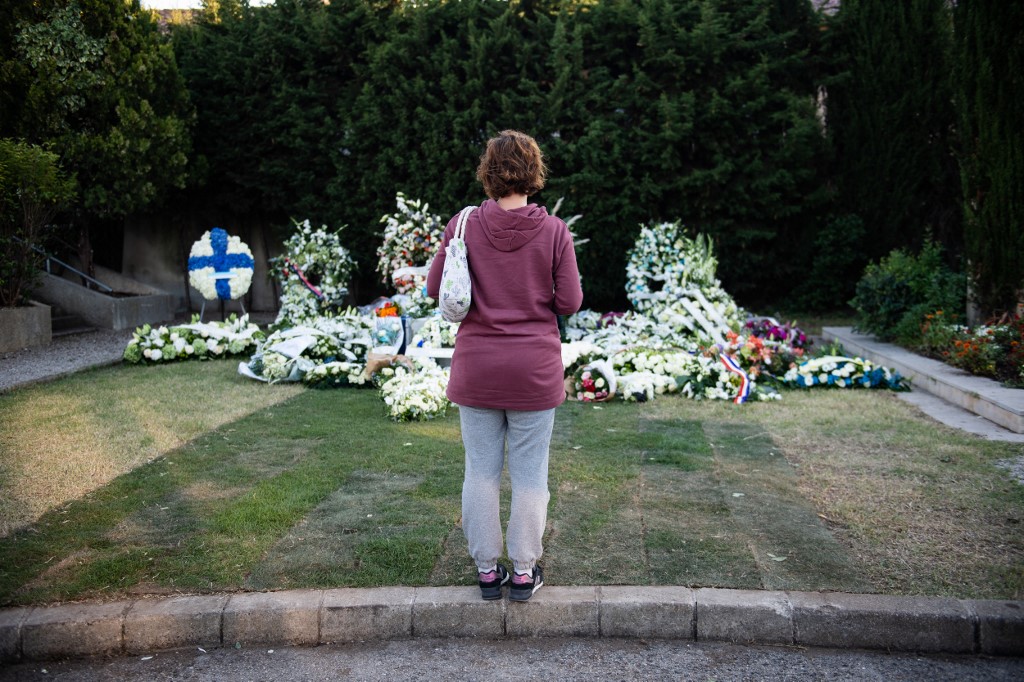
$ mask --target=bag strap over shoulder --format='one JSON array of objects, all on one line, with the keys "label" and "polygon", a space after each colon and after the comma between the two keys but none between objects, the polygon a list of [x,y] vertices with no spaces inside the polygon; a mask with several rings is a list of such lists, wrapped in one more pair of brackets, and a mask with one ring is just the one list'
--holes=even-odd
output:
[{"label": "bag strap over shoulder", "polygon": [[464,239],[466,223],[470,214],[476,207],[471,205],[466,207],[460,212],[454,233],[452,238]]}]

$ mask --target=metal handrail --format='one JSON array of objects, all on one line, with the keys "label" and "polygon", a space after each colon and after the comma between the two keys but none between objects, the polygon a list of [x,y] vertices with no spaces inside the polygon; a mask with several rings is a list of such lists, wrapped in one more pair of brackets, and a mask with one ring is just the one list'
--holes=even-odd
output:
[{"label": "metal handrail", "polygon": [[[45,269],[48,274],[53,274],[51,270],[51,261],[70,271],[99,288],[107,293],[113,293],[114,289],[103,283],[54,256],[48,253],[38,245],[32,244],[30,248],[45,257]],[[14,239],[20,242],[25,243],[21,238],[15,236]]]}]

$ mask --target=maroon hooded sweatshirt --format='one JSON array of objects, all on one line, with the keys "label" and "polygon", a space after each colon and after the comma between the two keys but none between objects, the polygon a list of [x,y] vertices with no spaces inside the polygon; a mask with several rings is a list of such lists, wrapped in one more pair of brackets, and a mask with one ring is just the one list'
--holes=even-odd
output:
[{"label": "maroon hooded sweatshirt", "polygon": [[[560,340],[556,315],[569,315],[579,310],[583,297],[572,238],[565,223],[535,204],[507,211],[490,198],[469,215],[465,235],[472,286],[472,305],[457,334],[447,394],[452,403],[474,407],[533,411],[558,407],[565,399]],[[443,242],[431,265],[427,285],[428,295],[437,300],[445,259],[445,249],[453,235],[458,215],[450,220],[444,232]]]}]

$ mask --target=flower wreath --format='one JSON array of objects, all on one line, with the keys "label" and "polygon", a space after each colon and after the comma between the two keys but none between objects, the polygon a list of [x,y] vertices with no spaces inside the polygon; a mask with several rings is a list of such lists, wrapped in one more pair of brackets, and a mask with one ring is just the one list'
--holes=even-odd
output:
[{"label": "flower wreath", "polygon": [[722,288],[715,274],[717,264],[709,237],[698,235],[694,240],[685,236],[679,223],[661,223],[651,227],[644,226],[629,254],[627,268],[627,296],[636,309],[653,317],[657,322],[673,328],[680,335],[708,339],[717,343],[724,343],[723,331],[730,328],[738,328],[744,312]]},{"label": "flower wreath", "polygon": [[296,325],[313,318],[319,317],[341,304],[348,293],[347,284],[356,265],[349,252],[341,243],[339,232],[328,232],[326,225],[313,230],[308,219],[295,224],[296,231],[284,244],[284,254],[271,260],[272,274],[282,285],[281,306],[275,325]]},{"label": "flower wreath", "polygon": [[704,288],[718,287],[719,283],[715,276],[717,261],[713,255],[710,239],[700,234],[694,240],[684,235],[679,222],[664,222],[651,226],[643,226],[628,256],[627,273],[627,296],[635,309],[645,311],[661,307],[674,300],[678,291],[693,286]]},{"label": "flower wreath", "polygon": [[428,213],[429,206],[419,200],[407,199],[400,191],[396,196],[397,213],[382,217],[381,222],[385,223],[382,245],[377,249],[378,261],[377,271],[381,273],[383,282],[394,286],[398,294],[407,294],[420,289],[424,285],[425,276],[399,272],[407,268],[421,267],[427,265],[440,247],[445,226],[442,217]]},{"label": "flower wreath", "polygon": [[230,236],[222,228],[216,227],[204,233],[193,245],[188,260],[189,282],[207,300],[234,300],[244,295],[250,289],[254,268],[254,260],[249,247],[236,236]]}]

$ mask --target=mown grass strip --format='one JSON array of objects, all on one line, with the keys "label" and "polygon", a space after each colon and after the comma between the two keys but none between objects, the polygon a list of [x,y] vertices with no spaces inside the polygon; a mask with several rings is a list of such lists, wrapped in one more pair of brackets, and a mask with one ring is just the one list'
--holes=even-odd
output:
[{"label": "mown grass strip", "polygon": [[[558,410],[551,454],[551,502],[545,559],[552,584],[656,584],[858,590],[989,598],[1024,598],[1024,489],[995,463],[1021,454],[1019,446],[985,442],[938,426],[892,396],[880,392],[787,392],[784,402],[738,406],[663,398],[648,404],[567,404]],[[442,420],[411,424],[389,423],[373,391],[308,391],[278,405],[260,402],[286,387],[255,385],[227,375],[214,379],[259,389],[248,413],[205,432],[66,505],[52,509],[31,526],[0,539],[0,603],[9,604],[162,592],[406,584],[472,584],[473,576],[459,521],[463,454],[456,412]],[[39,394],[14,392],[4,414],[30,414]],[[114,376],[93,383],[98,404],[106,394],[130,396]],[[192,394],[168,395],[164,410],[181,412],[194,406]],[[148,430],[120,424],[139,443]],[[31,428],[54,428],[53,408],[47,417]],[[508,486],[505,482],[503,518],[507,518]]]}]

